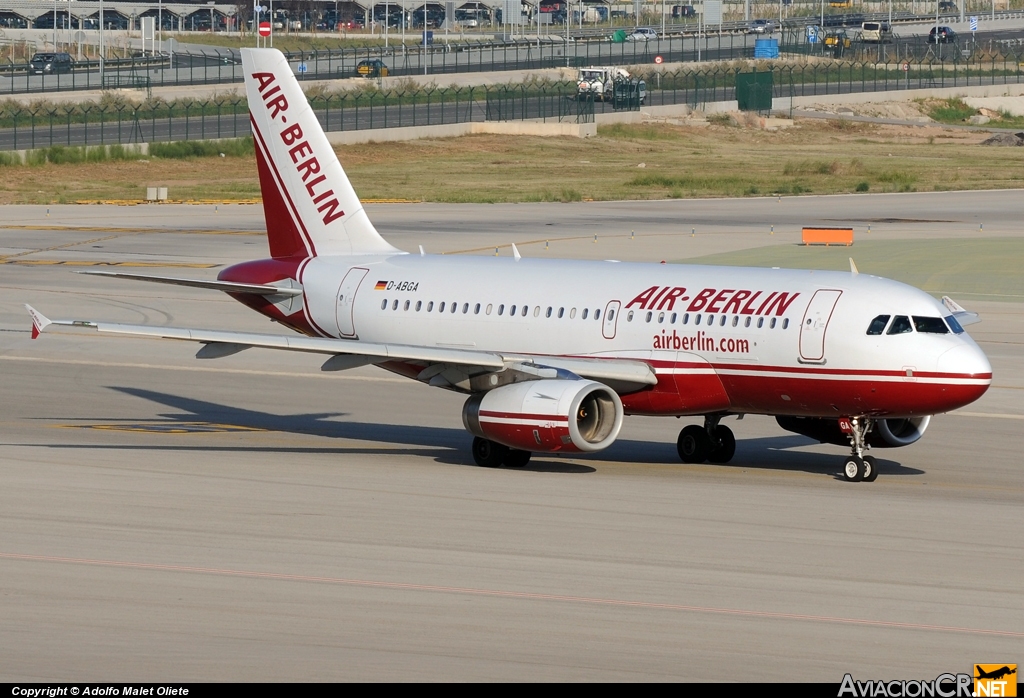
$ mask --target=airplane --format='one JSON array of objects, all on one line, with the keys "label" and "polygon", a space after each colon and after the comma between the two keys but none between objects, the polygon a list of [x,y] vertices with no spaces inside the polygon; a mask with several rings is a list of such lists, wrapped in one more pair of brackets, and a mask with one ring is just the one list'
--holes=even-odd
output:
[{"label": "airplane", "polygon": [[214,281],[110,272],[85,273],[218,290],[297,333],[289,336],[50,319],[28,306],[35,338],[51,324],[83,326],[110,333],[200,342],[197,358],[215,360],[253,347],[325,354],[324,372],[373,365],[420,382],[468,395],[461,417],[473,438],[472,455],[479,466],[522,467],[534,453],[595,453],[615,442],[626,414],[704,418],[681,429],[677,441],[678,456],[686,463],[728,463],[736,451],[735,435],[721,420],[751,414],[773,415],[782,429],[851,448],[842,470],[847,481],[874,481],[879,472],[869,447],[904,447],[921,439],[933,414],[956,410],[982,397],[992,381],[990,361],[962,326],[980,320],[947,297],[940,301],[913,287],[856,271],[839,272],[524,258],[513,244],[511,258],[409,254],[390,245],[372,225],[283,54],[274,49],[242,49],[242,59],[271,257],[225,267]]},{"label": "airplane", "polygon": [[981,670],[979,666],[976,665],[977,674],[976,679],[989,679],[998,680],[1016,673],[1016,668],[1011,669],[1009,666],[1004,666],[998,669],[988,672]]}]

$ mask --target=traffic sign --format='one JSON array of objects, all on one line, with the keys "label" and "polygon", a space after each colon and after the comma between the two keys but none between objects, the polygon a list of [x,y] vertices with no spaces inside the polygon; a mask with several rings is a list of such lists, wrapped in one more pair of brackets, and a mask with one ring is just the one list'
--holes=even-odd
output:
[{"label": "traffic sign", "polygon": [[271,22],[260,22],[258,26],[258,32],[261,37],[269,37],[271,33]]},{"label": "traffic sign", "polygon": [[902,64],[902,69],[904,72],[908,72],[910,67],[909,63],[906,63],[906,62]]},{"label": "traffic sign", "polygon": [[659,55],[657,56],[656,56],[654,60],[655,64],[659,64],[659,65],[663,63],[663,57]]},{"label": "traffic sign", "polygon": [[978,29],[978,16],[970,16],[970,28],[972,32],[976,32]]},{"label": "traffic sign", "polygon": [[307,72],[308,71],[308,67],[306,63],[302,62],[301,62],[297,65],[296,69],[298,73],[303,74]]}]

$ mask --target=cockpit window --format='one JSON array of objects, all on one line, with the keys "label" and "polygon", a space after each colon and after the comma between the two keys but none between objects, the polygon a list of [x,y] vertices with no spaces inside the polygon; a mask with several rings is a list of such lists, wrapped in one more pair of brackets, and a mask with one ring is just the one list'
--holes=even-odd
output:
[{"label": "cockpit window", "polygon": [[891,316],[889,315],[879,315],[872,320],[867,331],[866,335],[881,335],[883,332]]},{"label": "cockpit window", "polygon": [[894,319],[887,332],[888,335],[893,335],[912,332],[913,331],[910,320],[907,316],[896,316]]},{"label": "cockpit window", "polygon": [[945,320],[951,330],[956,334],[960,334],[964,332],[963,328],[954,316],[950,315],[945,318]]},{"label": "cockpit window", "polygon": [[931,317],[913,316],[913,320],[917,331],[923,333],[946,334],[950,331],[940,317]]}]

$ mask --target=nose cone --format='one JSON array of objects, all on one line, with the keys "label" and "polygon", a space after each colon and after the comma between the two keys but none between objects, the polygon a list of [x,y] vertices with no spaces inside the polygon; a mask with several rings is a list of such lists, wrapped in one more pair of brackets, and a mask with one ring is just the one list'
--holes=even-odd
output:
[{"label": "nose cone", "polygon": [[941,376],[940,380],[949,381],[944,390],[944,412],[959,408],[972,403],[981,397],[988,389],[991,383],[992,371],[990,362],[982,350],[972,342],[948,350],[939,357],[937,368]]},{"label": "nose cone", "polygon": [[992,370],[989,360],[982,350],[972,342],[955,347],[940,355],[937,368],[940,373],[954,374],[958,377],[984,379],[991,379]]}]

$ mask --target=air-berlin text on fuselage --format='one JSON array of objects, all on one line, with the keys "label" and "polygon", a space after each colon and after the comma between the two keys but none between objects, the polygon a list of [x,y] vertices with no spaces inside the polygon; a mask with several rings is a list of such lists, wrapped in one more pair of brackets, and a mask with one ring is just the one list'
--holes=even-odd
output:
[{"label": "air-berlin text on fuselage", "polygon": [[[750,315],[771,315],[782,316],[800,293],[755,291],[747,290],[704,288],[692,297],[686,294],[687,289],[683,287],[661,286],[652,286],[641,293],[626,304],[626,309],[636,306],[643,310],[659,310]],[[688,300],[689,305],[682,306]],[[677,300],[680,307],[676,308]]]},{"label": "air-berlin text on fuselage", "polygon": [[670,334],[665,330],[653,336],[653,349],[664,349],[726,353],[750,353],[750,341],[746,339],[726,338],[717,339],[706,335],[702,330],[690,335],[680,335],[674,328]]},{"label": "air-berlin text on fuselage", "polygon": [[[323,214],[322,221],[326,225],[344,216],[344,212],[333,190],[329,188],[318,192],[316,188],[327,180],[326,175],[320,173],[320,164],[308,141],[304,139],[301,127],[298,123],[294,123],[281,130],[279,134],[284,144],[289,147],[288,152],[301,177],[308,195],[319,212]],[[282,124],[288,124],[287,112],[290,106],[276,81],[275,73],[259,72],[251,75],[259,84],[259,91],[272,120],[279,117]]]}]

